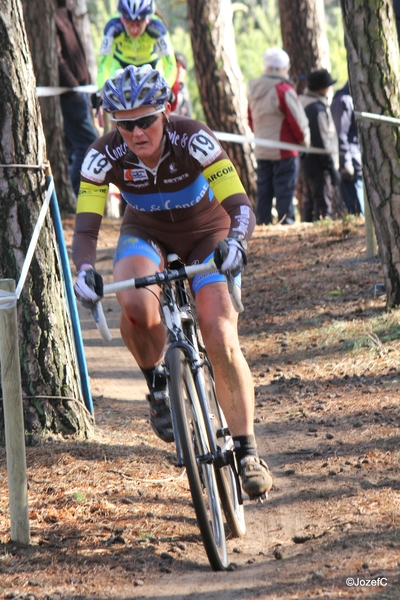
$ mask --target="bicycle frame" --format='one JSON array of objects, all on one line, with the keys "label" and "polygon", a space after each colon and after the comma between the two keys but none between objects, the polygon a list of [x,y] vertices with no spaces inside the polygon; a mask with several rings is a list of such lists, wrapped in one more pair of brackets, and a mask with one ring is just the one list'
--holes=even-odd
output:
[{"label": "bicycle frame", "polygon": [[[211,366],[193,315],[189,295],[184,281],[199,274],[216,271],[214,263],[175,268],[177,256],[168,257],[172,267],[150,276],[104,285],[105,294],[157,285],[161,288],[160,303],[163,321],[167,330],[167,346],[162,364],[170,390],[172,420],[177,458],[176,465],[186,467],[187,474],[201,534],[211,566],[217,571],[228,567],[226,540],[222,516],[222,508],[233,537],[244,536],[245,527],[241,489],[233,453],[233,443],[216,396]],[[104,340],[111,339],[100,301],[93,312],[98,329]],[[239,312],[243,309],[237,287],[232,277],[228,277],[228,286],[234,306]]]}]

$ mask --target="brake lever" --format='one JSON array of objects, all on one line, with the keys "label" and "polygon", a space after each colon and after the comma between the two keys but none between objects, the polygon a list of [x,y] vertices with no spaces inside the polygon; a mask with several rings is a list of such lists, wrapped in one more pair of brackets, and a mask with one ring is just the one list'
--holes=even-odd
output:
[{"label": "brake lever", "polygon": [[239,313],[242,313],[244,310],[244,308],[240,298],[239,289],[235,282],[235,280],[230,271],[226,271],[225,275],[227,282],[228,289],[234,309]]},{"label": "brake lever", "polygon": [[91,309],[94,320],[96,324],[98,330],[101,336],[104,341],[108,342],[112,340],[112,335],[108,327],[104,313],[101,301],[99,299]]}]

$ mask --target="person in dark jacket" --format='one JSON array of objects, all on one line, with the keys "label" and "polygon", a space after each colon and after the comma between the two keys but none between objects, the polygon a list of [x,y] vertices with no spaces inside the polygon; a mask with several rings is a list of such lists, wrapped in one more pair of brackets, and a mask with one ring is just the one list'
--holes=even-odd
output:
[{"label": "person in dark jacket", "polygon": [[341,180],[340,185],[340,192],[341,198],[350,214],[359,214],[364,212],[364,199],[362,175],[361,149],[360,147],[354,111],[354,106],[352,97],[350,93],[348,81],[344,87],[336,92],[333,98],[331,106],[331,110],[338,135],[339,145],[339,160]]},{"label": "person in dark jacket", "polygon": [[303,210],[303,221],[308,222],[332,218],[332,206],[334,194],[334,188],[339,185],[339,178],[338,141],[336,129],[330,109],[329,97],[332,85],[336,82],[325,68],[310,72],[308,76],[308,84],[305,93],[300,98],[309,122],[311,138],[311,147],[327,149],[328,154],[317,154],[309,153],[302,157],[301,164],[305,188],[305,198]]},{"label": "person in dark jacket", "polygon": [[[79,192],[81,166],[88,147],[96,140],[98,136],[90,114],[87,94],[72,91],[61,94],[60,99],[64,123],[64,131],[66,147],[69,161],[69,174],[75,194]],[[59,75],[59,83],[61,87],[73,87],[90,84],[90,75],[88,70],[84,48],[73,20],[73,12],[67,8],[67,0],[58,0],[55,14]]]}]

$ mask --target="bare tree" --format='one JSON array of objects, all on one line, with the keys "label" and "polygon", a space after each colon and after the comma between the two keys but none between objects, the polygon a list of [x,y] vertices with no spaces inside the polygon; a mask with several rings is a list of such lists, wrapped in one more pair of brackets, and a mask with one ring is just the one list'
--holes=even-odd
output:
[{"label": "bare tree", "polygon": [[[360,111],[400,118],[400,88],[399,49],[392,0],[378,0],[372,4],[366,0],[341,0],[347,53],[350,85],[356,111]],[[366,200],[369,204],[374,224],[385,281],[388,308],[400,305],[400,213],[399,209],[400,187],[400,140],[398,128],[387,124],[360,120],[358,126],[363,159],[363,176],[365,184]]]},{"label": "bare tree", "polygon": [[291,60],[291,74],[298,93],[302,93],[306,85],[306,76],[311,70],[322,68],[330,69],[329,46],[326,34],[325,21],[324,0],[279,0],[279,8],[283,45]]},{"label": "bare tree", "polygon": [[[245,88],[241,71],[238,65],[232,21],[232,8],[230,0],[187,0],[190,32],[195,61],[195,70],[202,104],[207,124],[214,130],[248,136],[250,132],[247,121],[247,101]],[[255,164],[253,154],[249,145],[230,143],[224,145],[237,170],[250,199],[254,202],[256,189],[255,178]]]},{"label": "bare tree", "polygon": [[[0,25],[1,45],[0,76],[1,84],[0,105],[0,278],[9,278],[18,281],[28,248],[45,196],[45,174],[43,168],[46,152],[40,112],[36,94],[34,73],[25,30],[21,0],[0,0]],[[71,327],[65,299],[63,280],[52,219],[48,214],[40,235],[27,279],[17,306],[18,317],[22,391],[24,403],[25,429],[30,432],[49,430],[65,433],[87,435],[90,430],[90,419],[82,401],[78,383],[79,375],[72,338]],[[3,430],[2,406],[0,402],[0,434]]]},{"label": "bare tree", "polygon": [[[56,4],[54,0],[22,0],[25,21],[29,24],[27,31],[37,86],[44,86],[57,87],[59,83],[55,25],[54,16]],[[62,115],[59,96],[52,96],[40,98],[40,105],[44,130],[46,138],[47,152],[54,177],[60,209],[66,212],[74,212],[75,202],[75,197],[70,180],[68,170],[68,160],[65,147]]]}]

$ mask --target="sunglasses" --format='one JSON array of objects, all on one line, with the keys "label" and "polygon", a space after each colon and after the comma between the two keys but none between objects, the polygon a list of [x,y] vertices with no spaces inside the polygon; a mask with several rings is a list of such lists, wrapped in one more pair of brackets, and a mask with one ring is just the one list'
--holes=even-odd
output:
[{"label": "sunglasses", "polygon": [[122,18],[121,17],[121,21],[125,24],[129,25],[134,24],[139,25],[143,23],[145,21],[147,21],[147,17],[142,17],[144,18],[140,18],[133,20]]},{"label": "sunglasses", "polygon": [[151,115],[132,120],[119,120],[113,119],[116,123],[117,127],[121,128],[129,132],[133,132],[134,128],[138,127],[143,130],[145,130],[155,123],[158,118],[158,115]]}]

